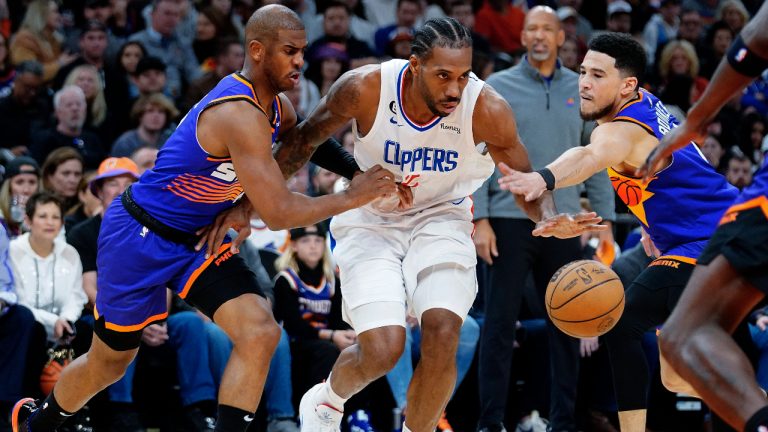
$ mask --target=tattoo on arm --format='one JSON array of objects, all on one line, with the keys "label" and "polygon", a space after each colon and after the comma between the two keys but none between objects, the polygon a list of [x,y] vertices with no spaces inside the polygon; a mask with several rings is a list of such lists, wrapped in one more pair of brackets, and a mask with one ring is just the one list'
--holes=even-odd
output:
[{"label": "tattoo on arm", "polygon": [[360,104],[359,72],[351,71],[339,78],[309,117],[287,133],[284,138],[275,149],[274,156],[285,178],[289,178],[308,162],[318,146],[353,118]]}]

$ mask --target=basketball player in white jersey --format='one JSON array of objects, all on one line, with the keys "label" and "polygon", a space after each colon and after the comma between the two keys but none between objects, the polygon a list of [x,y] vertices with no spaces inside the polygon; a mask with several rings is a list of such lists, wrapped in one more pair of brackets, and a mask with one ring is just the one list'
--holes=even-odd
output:
[{"label": "basketball player in white jersey", "polygon": [[[311,388],[300,401],[301,431],[339,431],[345,401],[393,367],[404,351],[406,316],[409,312],[418,318],[422,329],[422,356],[409,388],[404,431],[433,432],[454,388],[456,376],[455,357],[460,327],[476,296],[476,255],[471,236],[473,231],[471,194],[493,173],[494,161],[530,172],[530,165],[525,148],[519,140],[512,110],[502,97],[471,73],[472,43],[469,31],[452,18],[431,19],[415,32],[410,60],[395,60],[350,71],[340,78],[312,114],[287,137],[275,156],[282,167],[300,167],[303,163],[296,148],[306,147],[306,158],[329,135],[352,120],[355,137],[355,159],[363,170],[379,163],[391,171],[412,196],[412,208],[397,207],[398,202],[380,202],[339,215],[331,222],[331,232],[337,243],[333,253],[340,268],[344,316],[358,334],[358,342],[341,353],[328,380]],[[535,234],[566,238],[601,229],[594,213],[575,216],[559,215],[567,223],[538,224]],[[533,203],[518,202],[535,222],[556,215],[550,194]]]}]

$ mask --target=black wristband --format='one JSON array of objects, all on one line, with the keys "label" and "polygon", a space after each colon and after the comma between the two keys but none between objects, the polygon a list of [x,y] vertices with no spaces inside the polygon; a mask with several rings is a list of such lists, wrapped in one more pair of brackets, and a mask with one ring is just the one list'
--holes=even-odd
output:
[{"label": "black wristband", "polygon": [[550,191],[555,190],[555,184],[556,182],[553,173],[546,167],[536,171],[535,172],[541,175],[544,180],[546,184],[546,189]]},{"label": "black wristband", "polygon": [[346,151],[338,141],[333,138],[330,138],[317,148],[310,160],[317,165],[321,167],[351,180],[356,172],[360,169],[353,156]]},{"label": "black wristband", "polygon": [[758,77],[764,70],[768,69],[768,59],[763,58],[751,50],[745,43],[740,35],[738,35],[728,51],[727,56],[728,61],[735,71],[743,75],[750,77]]}]

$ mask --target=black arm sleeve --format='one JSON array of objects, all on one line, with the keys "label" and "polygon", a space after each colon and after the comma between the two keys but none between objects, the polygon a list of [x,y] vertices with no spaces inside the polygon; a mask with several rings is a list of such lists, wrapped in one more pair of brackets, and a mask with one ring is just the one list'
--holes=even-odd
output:
[{"label": "black arm sleeve", "polygon": [[282,321],[286,331],[292,338],[310,340],[319,338],[319,330],[313,327],[301,317],[299,310],[299,299],[298,294],[291,286],[287,279],[283,276],[278,276],[275,281],[274,289],[275,297],[275,305],[274,309],[276,321]]},{"label": "black arm sleeve", "polygon": [[355,172],[360,170],[360,169],[353,156],[345,150],[337,140],[333,138],[329,138],[317,148],[310,160],[317,165],[325,169],[340,175],[351,180]]}]

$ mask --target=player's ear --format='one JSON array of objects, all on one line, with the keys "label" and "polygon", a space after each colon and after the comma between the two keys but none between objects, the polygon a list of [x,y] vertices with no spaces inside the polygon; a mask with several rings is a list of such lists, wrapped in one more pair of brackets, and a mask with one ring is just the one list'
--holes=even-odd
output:
[{"label": "player's ear", "polygon": [[622,87],[621,92],[624,97],[631,95],[633,92],[637,91],[639,86],[639,80],[635,77],[632,76],[624,78]]},{"label": "player's ear", "polygon": [[256,62],[261,62],[265,55],[265,47],[260,41],[253,39],[248,44],[248,55]]},{"label": "player's ear", "polygon": [[409,58],[409,68],[411,73],[415,75],[418,73],[419,66],[420,64],[420,60],[415,54],[411,54]]}]

